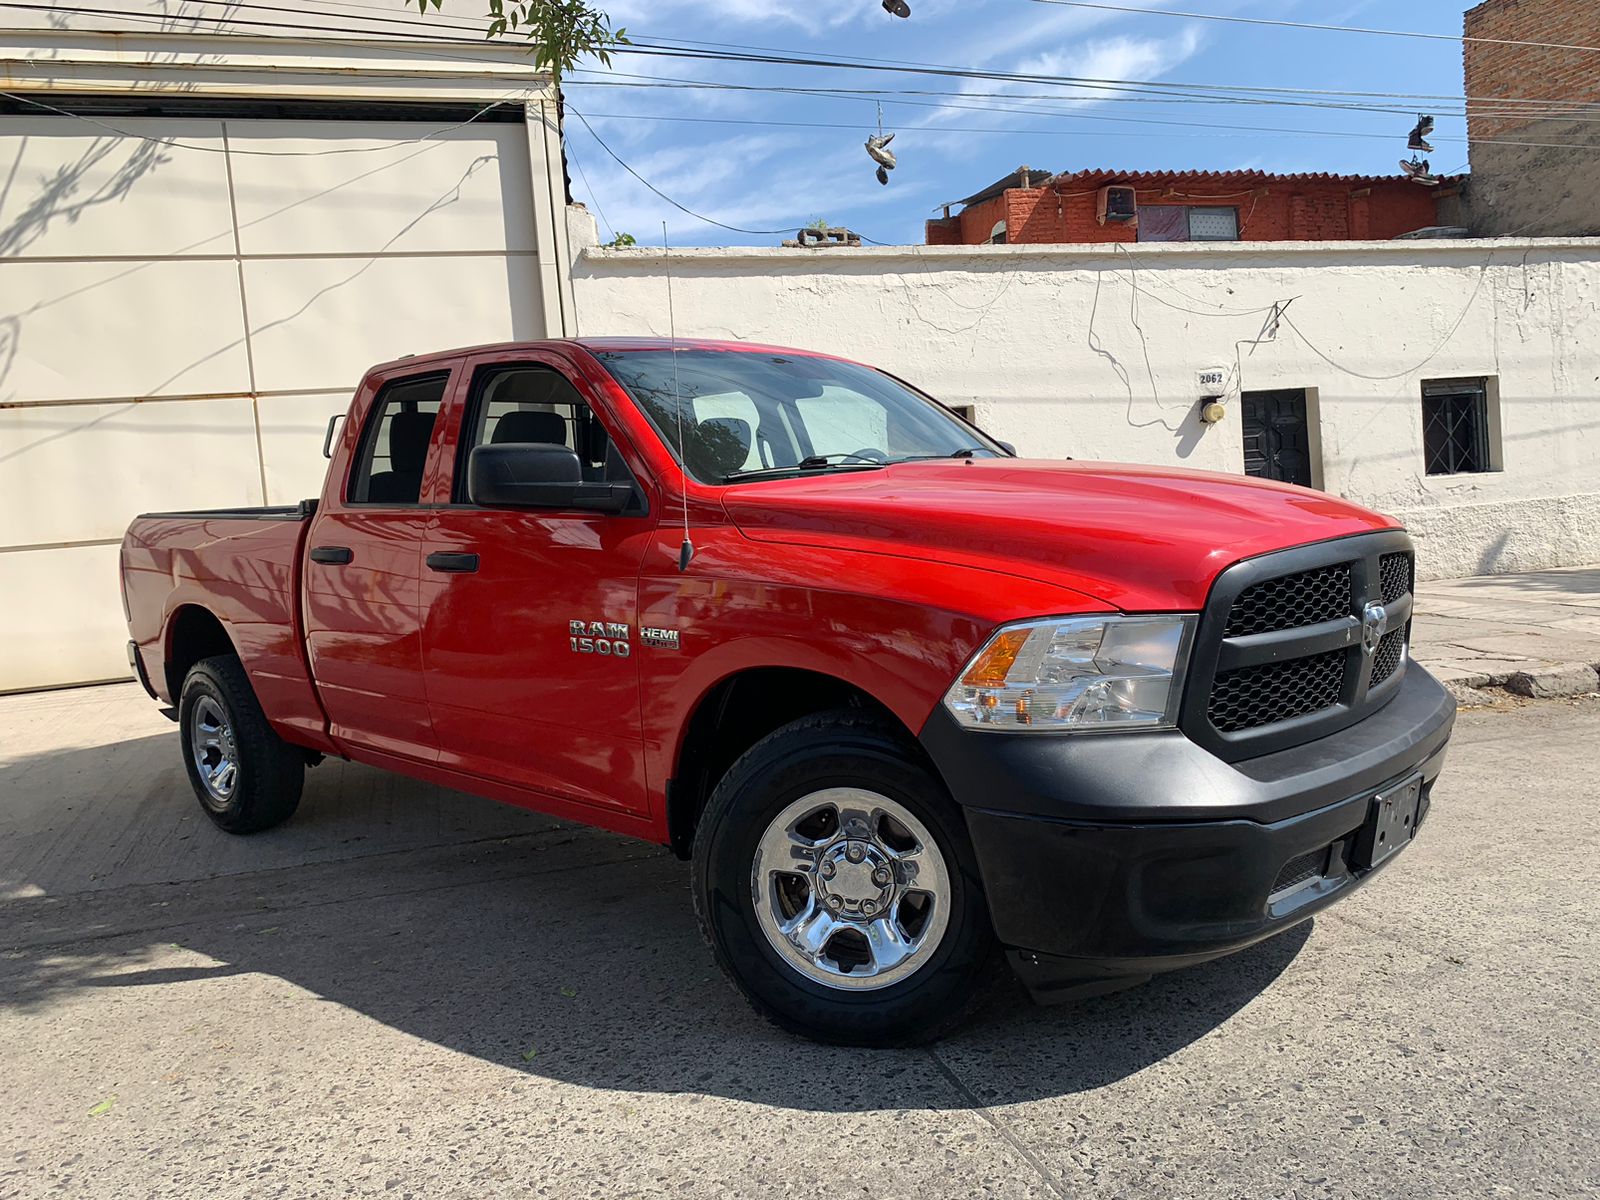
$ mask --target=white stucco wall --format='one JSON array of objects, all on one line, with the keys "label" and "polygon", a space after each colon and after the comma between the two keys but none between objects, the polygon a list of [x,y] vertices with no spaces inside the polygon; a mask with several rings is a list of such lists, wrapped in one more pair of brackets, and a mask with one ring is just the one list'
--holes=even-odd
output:
[{"label": "white stucco wall", "polygon": [[[1243,460],[1238,392],[1280,388],[1311,388],[1320,432],[1311,445],[1322,488],[1401,517],[1419,540],[1421,574],[1435,578],[1600,561],[1600,240],[1181,245],[1136,250],[1094,246],[903,247],[846,250],[688,249],[671,253],[678,334],[821,348],[873,363],[916,383],[950,404],[972,404],[980,426],[1032,456],[1129,460],[1241,472]],[[1499,381],[1502,471],[1428,477],[1423,461],[1421,381],[1480,375]],[[589,249],[574,264],[574,285],[580,334],[668,334],[662,251]],[[1197,372],[1213,365],[1228,368],[1229,415],[1214,427],[1199,421]]]},{"label": "white stucco wall", "polygon": [[[297,14],[158,0],[111,0],[122,12],[58,9],[0,14],[0,89],[15,96],[0,114],[0,691],[126,677],[126,625],[117,589],[118,544],[131,518],[142,511],[236,504],[290,503],[321,492],[323,429],[373,362],[447,345],[556,335],[571,326],[564,189],[550,80],[516,44],[470,53],[397,35],[385,13],[330,40],[287,26]],[[106,95],[118,106],[75,118],[58,112]],[[395,101],[429,104],[436,118],[408,114]],[[490,120],[491,105],[507,105],[521,120]]]}]

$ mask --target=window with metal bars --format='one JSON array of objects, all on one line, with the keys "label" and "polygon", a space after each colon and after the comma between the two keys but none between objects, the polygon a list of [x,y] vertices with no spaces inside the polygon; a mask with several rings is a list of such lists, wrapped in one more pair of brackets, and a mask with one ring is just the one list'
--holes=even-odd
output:
[{"label": "window with metal bars", "polygon": [[1488,472],[1494,469],[1491,454],[1487,379],[1478,378],[1424,381],[1422,400],[1423,431],[1426,474],[1433,475]]}]

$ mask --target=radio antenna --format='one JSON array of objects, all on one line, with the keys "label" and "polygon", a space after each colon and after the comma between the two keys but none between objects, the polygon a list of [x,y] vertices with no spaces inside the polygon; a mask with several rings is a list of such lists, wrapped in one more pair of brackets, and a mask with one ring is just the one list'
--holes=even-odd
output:
[{"label": "radio antenna", "polygon": [[670,259],[671,255],[666,222],[663,222],[664,275],[666,279],[669,322],[669,339],[673,368],[673,385],[683,509],[683,539],[679,550],[678,565],[680,572],[686,571],[694,555],[694,547],[690,537],[688,481],[683,423],[683,404],[678,367],[678,357]]}]

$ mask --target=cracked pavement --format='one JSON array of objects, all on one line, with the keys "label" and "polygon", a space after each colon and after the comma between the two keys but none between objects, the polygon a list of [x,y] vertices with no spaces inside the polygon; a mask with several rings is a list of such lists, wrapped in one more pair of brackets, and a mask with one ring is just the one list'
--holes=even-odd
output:
[{"label": "cracked pavement", "polygon": [[870,1052],[811,1046],[764,1025],[720,979],[693,926],[685,866],[658,849],[343,763],[318,767],[296,820],[258,838],[230,839],[204,821],[182,775],[174,729],[133,685],[0,698],[0,1197],[652,1196],[1005,1197],[1566,1197],[1600,1194],[1600,1020],[1600,845],[1593,747],[1600,743],[1600,702],[1574,701],[1464,714],[1420,841],[1343,906],[1241,955],[1069,1008],[1035,1009],[1014,988],[966,1030],[930,1050]]},{"label": "cracked pavement", "polygon": [[1416,613],[1412,655],[1445,682],[1468,682],[1524,671],[1547,669],[1570,663],[1600,667],[1600,565],[1518,574],[1496,575],[1421,583],[1416,588]]}]

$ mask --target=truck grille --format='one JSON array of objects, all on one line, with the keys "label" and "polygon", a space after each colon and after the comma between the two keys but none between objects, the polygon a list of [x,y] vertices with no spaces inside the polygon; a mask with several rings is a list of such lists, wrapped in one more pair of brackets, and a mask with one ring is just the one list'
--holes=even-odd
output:
[{"label": "truck grille", "polygon": [[1351,573],[1349,564],[1336,565],[1269,580],[1247,589],[1232,605],[1225,636],[1230,638],[1309,625],[1337,618],[1348,613],[1351,596]]},{"label": "truck grille", "polygon": [[1227,734],[1317,712],[1338,703],[1342,691],[1346,654],[1341,651],[1332,651],[1315,656],[1220,673],[1211,692],[1208,714],[1214,727]]},{"label": "truck grille", "polygon": [[1245,560],[1224,572],[1214,585],[1198,630],[1180,725],[1190,737],[1232,761],[1301,744],[1354,723],[1392,698],[1404,669],[1412,606],[1413,555],[1409,538],[1398,531],[1351,537]]},{"label": "truck grille", "polygon": [[1413,559],[1410,553],[1397,552],[1383,555],[1380,560],[1380,571],[1382,602],[1390,605],[1413,591]]},{"label": "truck grille", "polygon": [[1292,889],[1309,880],[1322,877],[1326,874],[1330,847],[1324,846],[1301,855],[1285,864],[1274,881],[1269,893],[1273,895]]},{"label": "truck grille", "polygon": [[1399,668],[1402,662],[1408,636],[1409,627],[1391,631],[1383,636],[1374,658],[1369,686],[1376,687],[1389,679]]}]

